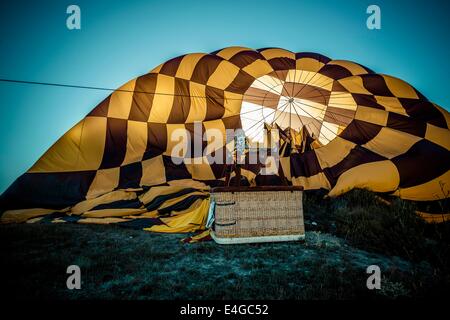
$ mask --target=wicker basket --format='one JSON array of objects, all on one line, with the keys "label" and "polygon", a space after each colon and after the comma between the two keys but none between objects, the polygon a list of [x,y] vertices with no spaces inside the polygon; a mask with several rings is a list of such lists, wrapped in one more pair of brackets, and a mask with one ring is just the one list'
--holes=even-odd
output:
[{"label": "wicker basket", "polygon": [[215,203],[215,221],[212,236],[216,242],[225,244],[230,243],[239,243],[262,242],[285,241],[299,240],[304,238],[304,229],[302,199],[302,187],[278,186],[280,187],[230,187],[214,188],[212,191],[212,197]]}]

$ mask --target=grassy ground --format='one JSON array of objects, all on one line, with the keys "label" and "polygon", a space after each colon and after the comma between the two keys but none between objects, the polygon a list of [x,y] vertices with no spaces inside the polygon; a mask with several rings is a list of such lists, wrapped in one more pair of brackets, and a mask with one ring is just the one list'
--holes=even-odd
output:
[{"label": "grassy ground", "polygon": [[[0,225],[1,278],[1,290],[11,298],[46,299],[350,299],[357,298],[382,299],[428,297],[448,297],[450,292],[450,224],[427,225],[414,216],[415,205],[397,199],[390,207],[379,203],[371,192],[356,190],[339,198],[323,200],[319,191],[306,194],[304,202],[307,234],[305,242],[220,246],[212,242],[189,244],[179,243],[185,235],[155,234],[113,226],[64,224],[40,225]],[[68,290],[66,286],[66,267],[73,264],[79,265],[82,273],[82,290]],[[370,291],[366,287],[366,267],[373,264],[379,265],[382,272],[381,290]]]}]

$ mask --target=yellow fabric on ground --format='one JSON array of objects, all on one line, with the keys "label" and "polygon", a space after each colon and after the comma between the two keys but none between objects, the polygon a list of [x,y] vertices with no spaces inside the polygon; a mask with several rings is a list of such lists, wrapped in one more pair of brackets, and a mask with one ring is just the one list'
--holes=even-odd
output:
[{"label": "yellow fabric on ground", "polygon": [[156,232],[177,233],[189,232],[193,232],[199,230],[204,229],[209,209],[210,200],[209,198],[204,200],[197,200],[196,203],[199,202],[199,204],[193,205],[193,209],[188,209],[184,212],[172,217],[164,218],[160,219],[166,224],[162,225],[156,225],[149,228],[145,228],[144,230]]}]

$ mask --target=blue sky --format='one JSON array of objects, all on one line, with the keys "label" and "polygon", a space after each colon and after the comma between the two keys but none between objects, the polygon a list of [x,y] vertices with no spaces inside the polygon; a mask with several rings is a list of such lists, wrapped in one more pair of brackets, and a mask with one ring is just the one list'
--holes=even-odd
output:
[{"label": "blue sky", "polygon": [[[409,82],[434,102],[450,110],[450,94],[447,80],[450,70],[449,18],[450,1],[384,1],[344,0],[338,1],[298,0],[248,1],[244,0],[214,1],[182,0],[148,1],[138,0],[116,1],[91,0],[49,1],[24,1],[18,0],[0,4],[0,78],[63,83],[116,88],[128,80],[145,73],[157,65],[175,56],[191,52],[210,52],[223,47],[237,45],[254,48],[269,47],[280,47],[295,51],[313,51],[338,59],[353,60],[381,73],[393,75]],[[82,118],[106,96],[107,92],[90,90],[4,83],[0,83],[0,192],[4,191],[18,176],[24,172],[66,131]],[[371,31],[366,28],[366,9],[371,3],[381,7],[382,29]],[[66,27],[66,7],[76,3],[81,9],[81,30],[70,31]]]}]

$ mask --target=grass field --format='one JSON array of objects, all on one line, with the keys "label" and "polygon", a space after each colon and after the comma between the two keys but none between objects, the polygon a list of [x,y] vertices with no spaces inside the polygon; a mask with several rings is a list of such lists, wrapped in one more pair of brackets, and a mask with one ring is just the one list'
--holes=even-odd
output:
[{"label": "grass field", "polygon": [[[398,199],[389,206],[379,202],[371,192],[355,190],[335,199],[323,199],[321,192],[310,192],[305,195],[304,203],[307,235],[304,242],[220,246],[211,241],[193,244],[183,244],[179,241],[187,235],[156,234],[106,225],[49,224],[0,225],[0,242],[2,259],[1,286],[2,294],[14,299],[355,299],[388,299],[448,297],[450,292],[450,224],[428,225],[414,215],[415,205]],[[371,291],[366,288],[366,267],[373,264],[379,265],[382,273],[381,289]],[[80,266],[82,281],[81,290],[67,290],[66,285],[66,267],[74,264]]]}]

